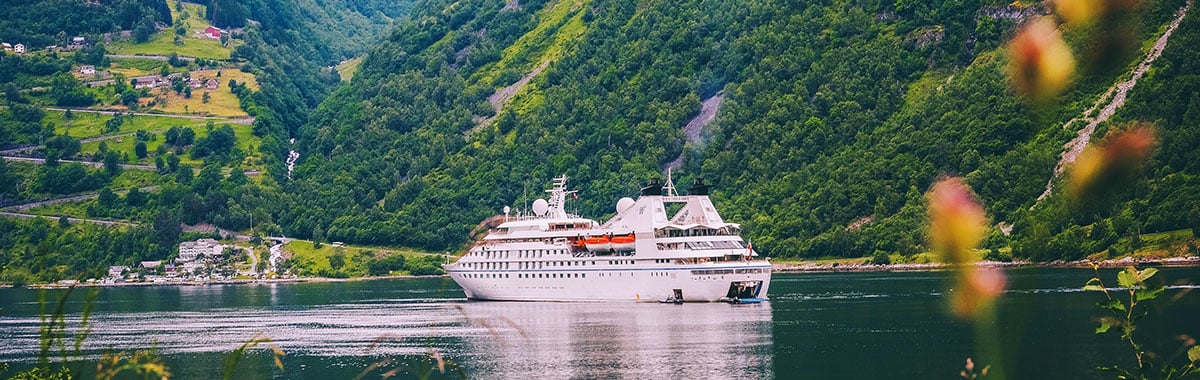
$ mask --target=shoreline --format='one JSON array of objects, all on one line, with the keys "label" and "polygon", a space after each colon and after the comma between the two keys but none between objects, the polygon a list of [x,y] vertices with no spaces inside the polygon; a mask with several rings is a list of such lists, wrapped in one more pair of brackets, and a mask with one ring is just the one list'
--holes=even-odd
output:
[{"label": "shoreline", "polygon": [[[446,278],[447,274],[422,276],[408,275],[340,278],[318,277],[308,277],[265,279],[249,279],[206,281],[127,282],[119,283],[94,283],[84,282],[72,284],[67,283],[27,284],[21,287],[32,289],[61,289],[73,286],[80,287],[126,287],[149,286],[199,286],[222,285],[250,285],[349,282],[403,279],[436,278]],[[844,264],[838,263],[822,264],[802,263],[772,263],[772,273],[837,273],[860,272],[927,272],[949,270],[955,266],[941,263],[901,264],[874,265],[863,262]],[[1130,257],[1113,260],[1107,260],[1093,263],[1101,268],[1121,268],[1130,266],[1169,267],[1200,267],[1200,256],[1188,256],[1149,260],[1135,260]],[[1093,262],[1085,260],[1069,261],[1057,260],[1049,262],[1039,262],[1017,261],[1012,262],[980,261],[972,265],[990,268],[1065,268],[1092,269]],[[14,288],[13,285],[3,284],[0,288]]]},{"label": "shoreline", "polygon": [[[974,262],[974,266],[993,268],[1070,268],[1091,269],[1093,264],[1101,268],[1121,268],[1131,266],[1171,267],[1200,267],[1200,256],[1189,256],[1147,260],[1136,260],[1130,257],[1094,262],[1083,260],[1069,261],[1059,260],[1043,262],[1015,261],[1011,262],[983,261]],[[863,262],[846,264],[835,263],[829,264],[803,263],[772,263],[772,269],[773,273],[825,273],[848,272],[904,272],[937,271],[952,269],[953,265],[940,263],[902,264],[890,264],[874,265]]]},{"label": "shoreline", "polygon": [[[447,275],[427,275],[423,276],[409,275],[395,275],[393,276],[359,277],[343,278],[315,277],[280,278],[274,279],[243,279],[208,281],[175,281],[153,282],[123,282],[119,283],[85,282],[70,284],[60,283],[27,284],[21,287],[31,289],[63,289],[71,287],[95,287],[99,288],[110,287],[172,286],[201,286],[224,285],[260,285],[306,283],[326,283],[367,281],[401,279],[439,278]],[[0,288],[14,288],[14,286],[7,284],[1,284]]]}]

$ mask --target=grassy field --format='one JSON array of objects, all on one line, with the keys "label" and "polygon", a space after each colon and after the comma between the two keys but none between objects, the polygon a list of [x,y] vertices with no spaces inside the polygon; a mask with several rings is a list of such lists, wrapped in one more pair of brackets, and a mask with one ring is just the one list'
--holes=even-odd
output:
[{"label": "grassy field", "polygon": [[340,63],[335,68],[339,74],[341,80],[345,82],[350,81],[358,70],[365,57],[358,57],[347,60]]},{"label": "grassy field", "polygon": [[283,250],[291,254],[296,268],[302,269],[304,275],[311,276],[323,271],[332,271],[329,261],[329,256],[340,250],[345,256],[345,263],[341,271],[353,278],[367,275],[366,263],[371,257],[380,258],[393,255],[404,255],[408,259],[425,254],[422,252],[349,246],[335,247],[329,244],[324,244],[319,248],[314,248],[313,243],[309,241],[295,240],[284,245]]},{"label": "grassy field", "polygon": [[161,74],[161,67],[167,67],[170,72],[175,73],[186,71],[188,67],[174,67],[169,65],[164,61],[152,59],[138,58],[113,58],[108,71],[113,74],[119,74],[123,75],[127,78],[131,78],[139,76],[154,75]]},{"label": "grassy field", "polygon": [[[128,157],[128,163],[153,165],[157,148],[165,143],[164,132],[171,127],[167,125],[154,129],[147,129],[148,132],[154,135],[154,140],[146,141],[148,157],[143,159],[137,159],[135,154],[136,136],[126,136],[103,141],[108,151],[114,151]],[[243,151],[247,156],[251,156],[250,162],[262,162],[254,158],[260,153],[256,150],[261,140],[252,134],[252,127],[248,125],[229,124],[234,131],[237,138],[237,147]],[[189,127],[195,131],[196,140],[208,136],[208,131],[205,122],[193,122],[181,125]],[[100,141],[94,141],[82,144],[82,154],[88,155],[97,153]],[[198,167],[202,165],[203,161],[190,158],[190,150],[179,157],[182,164]],[[264,169],[258,165],[248,165],[243,169]],[[214,123],[215,127],[221,127],[224,123]]]},{"label": "grassy field", "polygon": [[[230,80],[235,80],[239,83],[245,83],[250,89],[258,90],[257,78],[252,74],[239,71],[240,70],[200,70],[191,72],[192,78],[201,80],[214,79],[218,81],[218,88],[213,90],[203,87],[192,90],[192,95],[189,99],[169,88],[161,88],[151,91],[152,95],[166,100],[165,104],[158,104],[153,109],[167,113],[224,117],[245,117],[249,115],[240,108],[240,102],[232,92],[228,84]],[[202,100],[205,92],[209,93],[211,99],[206,103]],[[151,98],[144,98],[148,102]]]},{"label": "grassy field", "polygon": [[[107,47],[111,53],[116,54],[168,55],[174,52],[184,56],[211,59],[230,59],[232,48],[236,46],[237,40],[230,40],[230,46],[222,46],[219,40],[210,39],[201,37],[201,32],[210,25],[203,19],[205,12],[205,6],[188,2],[183,3],[184,12],[174,10],[179,0],[168,0],[167,5],[172,9],[172,15],[175,25],[183,24],[187,32],[182,38],[183,44],[177,46],[174,42],[175,31],[173,27],[161,31],[152,36],[150,40],[144,43],[136,44],[131,41],[118,41]],[[181,17],[184,13],[188,15],[185,20]]]},{"label": "grassy field", "polygon": [[47,110],[44,123],[54,123],[57,133],[64,134],[80,139],[108,135],[132,133],[139,130],[164,132],[172,126],[205,126],[205,121],[193,120],[161,116],[152,116],[138,115],[126,119],[117,132],[109,133],[103,133],[105,123],[114,116],[106,114],[81,112],[73,112],[72,120],[66,120],[64,111]]}]

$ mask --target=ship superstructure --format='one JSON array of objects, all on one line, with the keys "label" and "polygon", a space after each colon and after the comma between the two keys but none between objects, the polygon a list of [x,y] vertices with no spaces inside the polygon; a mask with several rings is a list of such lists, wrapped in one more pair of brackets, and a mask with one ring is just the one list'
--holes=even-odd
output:
[{"label": "ship superstructure", "polygon": [[623,198],[616,203],[617,214],[603,224],[566,212],[565,201],[575,192],[566,189],[567,176],[555,178],[547,200],[539,199],[533,203],[532,215],[505,216],[504,221],[454,263],[445,265],[446,272],[463,288],[468,298],[482,300],[545,301],[599,301],[608,300],[697,302],[762,300],[766,297],[771,271],[769,262],[757,254],[740,236],[740,225],[723,221],[708,196],[708,187],[697,179],[686,195],[677,195],[669,175],[665,185],[655,180],[642,189],[639,199]]}]

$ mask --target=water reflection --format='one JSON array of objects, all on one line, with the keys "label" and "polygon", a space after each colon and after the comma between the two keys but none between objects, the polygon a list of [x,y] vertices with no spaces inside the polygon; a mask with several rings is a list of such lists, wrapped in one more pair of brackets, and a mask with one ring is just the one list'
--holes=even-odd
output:
[{"label": "water reflection", "polygon": [[[308,377],[322,374],[290,372],[346,360],[366,364],[384,357],[414,357],[433,349],[464,366],[471,377],[512,378],[536,371],[549,378],[643,377],[648,378],[693,378],[772,377],[772,313],[770,305],[687,304],[466,302],[460,298],[443,298],[441,292],[359,285],[170,287],[119,290],[120,297],[101,297],[91,324],[93,331],[83,347],[85,356],[94,357],[105,351],[131,351],[153,346],[178,370],[189,372],[215,366],[211,357],[230,351],[261,332],[296,360],[285,377]],[[0,362],[32,363],[38,350],[38,315],[0,315]],[[79,315],[71,315],[67,323],[77,326]]]},{"label": "water reflection", "polygon": [[772,345],[771,308],[769,303],[753,305],[697,304],[675,305],[612,303],[518,303],[468,302],[459,307],[470,324],[484,328],[480,334],[465,337],[463,347],[473,353],[472,364],[482,369],[494,369],[496,375],[527,373],[538,373],[547,378],[595,378],[618,377],[647,378],[772,378],[771,349]]}]

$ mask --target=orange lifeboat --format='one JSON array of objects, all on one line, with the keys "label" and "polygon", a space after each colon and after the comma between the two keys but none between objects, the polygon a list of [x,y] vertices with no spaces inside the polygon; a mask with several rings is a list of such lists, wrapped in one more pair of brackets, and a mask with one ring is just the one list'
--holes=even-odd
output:
[{"label": "orange lifeboat", "polygon": [[611,242],[608,236],[602,235],[600,236],[588,237],[585,242],[585,244],[588,250],[594,252],[606,252],[611,250],[612,248]]},{"label": "orange lifeboat", "polygon": [[635,243],[636,239],[634,234],[630,233],[631,234],[613,236],[610,240],[612,249],[616,251],[633,251],[635,248]]}]

